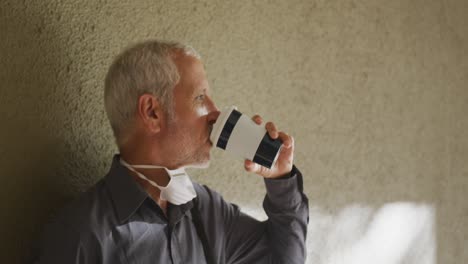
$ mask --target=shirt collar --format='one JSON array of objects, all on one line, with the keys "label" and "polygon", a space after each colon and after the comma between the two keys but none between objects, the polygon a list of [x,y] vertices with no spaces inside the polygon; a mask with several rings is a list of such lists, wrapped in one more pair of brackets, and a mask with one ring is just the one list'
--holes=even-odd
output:
[{"label": "shirt collar", "polygon": [[[110,191],[110,195],[116,209],[118,218],[121,224],[130,218],[134,214],[147,198],[151,199],[144,189],[135,181],[129,173],[128,169],[121,165],[120,160],[120,155],[114,155],[109,173],[107,175],[105,181]],[[191,201],[185,204],[177,206],[171,204],[168,211],[169,223],[177,223],[193,206],[193,202]]]},{"label": "shirt collar", "polygon": [[142,204],[149,196],[130,175],[127,169],[120,164],[120,155],[114,155],[109,173],[107,175],[105,181],[110,191],[111,198],[114,204],[117,214],[120,223],[126,221]]}]

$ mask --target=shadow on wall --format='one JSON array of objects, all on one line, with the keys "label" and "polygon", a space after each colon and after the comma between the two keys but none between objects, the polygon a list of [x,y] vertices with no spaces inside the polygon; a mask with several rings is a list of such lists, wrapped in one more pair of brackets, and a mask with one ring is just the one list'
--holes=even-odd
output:
[{"label": "shadow on wall", "polygon": [[[72,119],[74,112],[67,103],[70,96],[65,88],[75,73],[70,71],[71,60],[66,51],[66,45],[60,37],[60,15],[55,14],[40,2],[26,4],[21,1],[6,1],[0,5],[0,30],[2,37],[0,44],[0,107],[2,128],[0,132],[0,175],[2,182],[2,189],[0,193],[0,207],[3,214],[1,228],[2,237],[0,246],[2,254],[0,258],[5,263],[24,263],[29,257],[33,242],[37,239],[45,223],[53,212],[64,204],[71,196],[64,186],[66,176],[59,172],[66,170],[71,147],[63,130]],[[86,160],[75,160],[74,163],[86,164]]]}]

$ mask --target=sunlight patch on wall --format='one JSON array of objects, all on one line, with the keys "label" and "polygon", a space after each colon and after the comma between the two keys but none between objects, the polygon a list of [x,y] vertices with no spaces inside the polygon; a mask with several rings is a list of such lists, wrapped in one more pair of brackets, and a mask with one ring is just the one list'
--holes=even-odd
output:
[{"label": "sunlight patch on wall", "polygon": [[[435,221],[434,207],[428,205],[405,202],[386,204],[377,210],[361,205],[352,205],[345,208],[335,215],[327,213],[317,207],[311,208],[307,244],[308,255],[307,263],[322,264],[410,264],[436,264]],[[260,220],[268,219],[263,210],[250,207],[243,207],[243,211]]]}]

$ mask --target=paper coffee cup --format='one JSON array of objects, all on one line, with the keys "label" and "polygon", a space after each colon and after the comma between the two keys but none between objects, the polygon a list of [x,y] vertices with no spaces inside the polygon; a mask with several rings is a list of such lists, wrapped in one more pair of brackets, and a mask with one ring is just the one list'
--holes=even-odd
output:
[{"label": "paper coffee cup", "polygon": [[213,127],[210,137],[211,142],[218,147],[237,157],[250,160],[270,169],[277,160],[282,143],[279,139],[273,140],[268,134],[267,130],[262,126],[258,125],[249,117],[239,112],[236,107],[232,106],[222,110],[216,122]]}]

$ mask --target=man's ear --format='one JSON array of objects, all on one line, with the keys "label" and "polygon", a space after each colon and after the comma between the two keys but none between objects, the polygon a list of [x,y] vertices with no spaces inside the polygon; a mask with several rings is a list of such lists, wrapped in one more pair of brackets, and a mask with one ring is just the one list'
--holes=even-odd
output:
[{"label": "man's ear", "polygon": [[139,97],[138,104],[138,116],[141,120],[143,124],[149,131],[153,133],[157,133],[160,131],[164,116],[162,110],[161,106],[157,98],[150,94],[144,94]]}]

